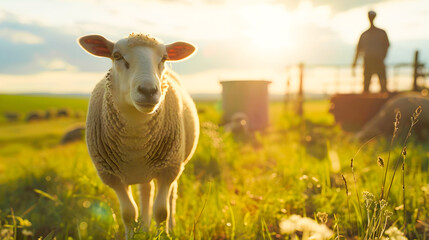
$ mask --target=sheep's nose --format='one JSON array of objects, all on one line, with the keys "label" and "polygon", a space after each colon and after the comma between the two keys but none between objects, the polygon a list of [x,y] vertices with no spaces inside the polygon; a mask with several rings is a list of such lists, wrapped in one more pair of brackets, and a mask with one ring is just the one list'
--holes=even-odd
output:
[{"label": "sheep's nose", "polygon": [[155,87],[147,87],[139,85],[137,89],[139,93],[141,93],[144,97],[149,98],[153,97],[158,91],[158,89],[155,85]]}]

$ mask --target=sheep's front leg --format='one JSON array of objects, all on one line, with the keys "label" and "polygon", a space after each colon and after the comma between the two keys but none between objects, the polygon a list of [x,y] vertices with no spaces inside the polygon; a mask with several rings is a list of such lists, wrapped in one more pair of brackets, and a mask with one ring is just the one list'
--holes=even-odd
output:
[{"label": "sheep's front leg", "polygon": [[132,238],[134,233],[133,228],[134,223],[137,221],[137,206],[133,198],[131,190],[131,186],[120,183],[115,183],[117,184],[108,185],[111,186],[114,190],[118,198],[120,205],[122,217],[124,223],[126,236],[126,240]]},{"label": "sheep's front leg", "polygon": [[155,201],[154,206],[154,215],[158,228],[161,224],[165,224],[165,230],[168,234],[168,227],[167,220],[169,216],[169,208],[167,205],[170,195],[170,193],[171,185],[173,181],[170,181],[166,179],[158,178],[157,181],[157,192]]},{"label": "sheep's front leg", "polygon": [[141,211],[141,217],[143,230],[147,232],[149,229],[151,220],[152,210],[153,200],[154,190],[155,190],[153,181],[152,181],[148,183],[141,183],[139,186],[140,197]]},{"label": "sheep's front leg", "polygon": [[170,213],[168,225],[169,229],[171,230],[174,228],[175,224],[176,203],[177,195],[177,185],[178,187],[177,181],[174,181],[171,186],[171,190],[170,194],[169,203]]}]

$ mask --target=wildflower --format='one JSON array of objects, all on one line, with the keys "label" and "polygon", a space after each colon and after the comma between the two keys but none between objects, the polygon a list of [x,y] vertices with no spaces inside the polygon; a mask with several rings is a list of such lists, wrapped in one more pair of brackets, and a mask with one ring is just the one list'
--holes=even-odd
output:
[{"label": "wildflower", "polygon": [[295,221],[291,218],[298,215],[292,215],[289,219],[283,220],[280,222],[279,226],[282,233],[291,234],[295,232],[296,228],[296,221]]},{"label": "wildflower", "polygon": [[371,206],[372,202],[374,202],[375,198],[373,194],[369,192],[365,191],[363,193],[363,198],[365,202],[365,205],[367,209]]},{"label": "wildflower", "polygon": [[0,238],[3,239],[11,239],[13,235],[13,230],[9,228],[3,228],[5,229],[1,229],[0,232]]},{"label": "wildflower", "polygon": [[303,180],[307,180],[308,178],[308,176],[304,174],[305,175],[303,175],[298,179],[302,181]]},{"label": "wildflower", "polygon": [[328,219],[328,214],[325,212],[317,212],[316,217],[317,215],[317,217],[320,221],[321,223],[326,224]]},{"label": "wildflower", "polygon": [[380,205],[380,210],[387,206],[388,204],[388,202],[386,200],[382,199],[382,201],[381,199],[379,203]]},{"label": "wildflower", "polygon": [[295,234],[296,232],[300,232],[303,234],[307,234],[308,239],[315,239],[322,240],[331,238],[333,234],[332,230],[331,230],[325,225],[318,224],[317,222],[310,218],[302,217],[298,215],[293,215],[286,219],[282,220],[279,225],[280,227],[281,233],[288,234]]},{"label": "wildflower", "polygon": [[407,239],[404,235],[404,233],[400,231],[397,227],[390,227],[389,229],[385,231],[385,234],[390,238],[388,239],[395,240],[407,240]]},{"label": "wildflower", "polygon": [[22,232],[23,235],[26,236],[33,236],[34,235],[33,232],[30,231],[26,229],[23,229]]},{"label": "wildflower", "polygon": [[387,218],[390,218],[393,214],[393,212],[387,210],[384,212],[384,216]]},{"label": "wildflower", "polygon": [[405,209],[404,208],[404,204],[402,204],[396,207],[395,208],[396,211],[401,210]]},{"label": "wildflower", "polygon": [[380,156],[378,156],[377,160],[377,164],[381,167],[383,168],[384,166],[384,159]]}]

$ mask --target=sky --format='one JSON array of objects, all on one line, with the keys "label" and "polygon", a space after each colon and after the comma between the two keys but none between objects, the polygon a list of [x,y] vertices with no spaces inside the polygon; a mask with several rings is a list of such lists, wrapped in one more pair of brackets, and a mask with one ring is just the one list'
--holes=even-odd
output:
[{"label": "sky", "polygon": [[[319,65],[334,65],[349,66],[352,61],[356,43],[361,33],[368,27],[367,12],[374,9],[377,13],[375,25],[386,30],[391,44],[386,63],[392,66],[397,63],[411,62],[416,49],[420,49],[420,56],[423,62],[429,62],[429,32],[426,27],[429,22],[429,0],[361,0],[357,1],[329,0],[156,0],[0,0],[0,92],[13,93],[38,92],[63,93],[89,93],[110,67],[111,63],[109,59],[97,58],[88,54],[77,45],[76,40],[80,35],[99,34],[116,41],[132,32],[148,33],[168,43],[178,41],[189,41],[198,47],[198,52],[188,60],[170,65],[181,75],[185,87],[192,93],[217,93],[221,91],[220,80],[252,79],[271,80],[270,91],[274,93],[285,92],[285,80],[289,78],[293,89],[297,84],[296,64],[302,62],[311,67],[306,68],[305,88],[309,91],[319,91],[327,88],[339,81],[338,72],[317,71]],[[359,85],[359,79],[351,79],[349,70],[342,70],[340,79],[349,79]],[[397,77],[390,84],[406,85],[408,80]]]}]

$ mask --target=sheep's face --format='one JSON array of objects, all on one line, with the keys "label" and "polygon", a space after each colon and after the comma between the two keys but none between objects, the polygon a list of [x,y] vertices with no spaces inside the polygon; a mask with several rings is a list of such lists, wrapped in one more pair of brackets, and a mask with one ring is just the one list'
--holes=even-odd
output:
[{"label": "sheep's face", "polygon": [[164,99],[168,84],[163,76],[166,61],[175,61],[184,59],[191,55],[196,48],[190,44],[182,42],[178,42],[168,45],[161,44],[158,40],[147,35],[137,34],[130,34],[130,36],[113,43],[101,36],[95,35],[86,36],[79,39],[80,45],[89,52],[97,56],[109,57],[113,60],[111,74],[113,75],[112,86],[112,93],[117,104],[121,107],[130,107],[142,113],[150,114],[156,111]]},{"label": "sheep's face", "polygon": [[166,88],[163,85],[162,80],[165,62],[168,56],[164,45],[160,44],[155,46],[146,46],[144,45],[130,46],[127,39],[122,39],[115,44],[113,50],[113,60],[112,73],[115,74],[113,86],[114,95],[117,96],[118,101],[122,102],[134,107],[139,111],[143,113],[151,113],[158,108],[164,97]]}]

